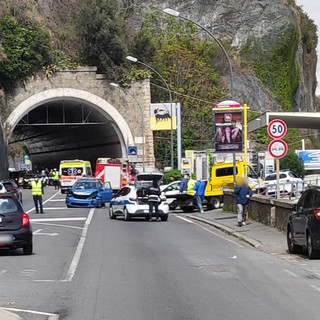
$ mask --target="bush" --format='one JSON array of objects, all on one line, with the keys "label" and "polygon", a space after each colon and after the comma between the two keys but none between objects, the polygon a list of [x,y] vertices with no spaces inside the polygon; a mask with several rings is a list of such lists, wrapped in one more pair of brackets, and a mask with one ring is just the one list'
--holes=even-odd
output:
[{"label": "bush", "polygon": [[0,86],[4,87],[8,90],[12,89],[18,81],[23,80],[30,76],[34,73],[41,70],[41,68],[49,62],[50,46],[50,40],[49,35],[36,25],[31,25],[25,26],[17,22],[15,18],[9,16],[5,16],[0,19],[0,31],[2,38],[2,45],[6,58],[0,65]]},{"label": "bush", "polygon": [[164,184],[167,184],[171,182],[170,179],[170,177],[172,177],[177,181],[179,181],[181,178],[181,172],[179,170],[175,169],[173,170],[171,170],[167,172],[165,172],[163,179]]}]

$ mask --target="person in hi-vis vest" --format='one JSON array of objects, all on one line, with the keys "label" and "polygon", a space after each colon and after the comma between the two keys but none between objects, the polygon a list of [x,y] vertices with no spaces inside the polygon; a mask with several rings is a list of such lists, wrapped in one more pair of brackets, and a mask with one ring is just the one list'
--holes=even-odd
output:
[{"label": "person in hi-vis vest", "polygon": [[36,211],[36,213],[39,213],[39,207],[40,209],[40,213],[44,213],[43,210],[42,198],[44,191],[43,193],[43,188],[42,181],[38,178],[40,177],[36,176],[34,181],[31,182],[31,191],[33,198]]},{"label": "person in hi-vis vest", "polygon": [[60,186],[59,181],[59,173],[55,167],[52,173],[52,178],[54,187],[59,190]]}]

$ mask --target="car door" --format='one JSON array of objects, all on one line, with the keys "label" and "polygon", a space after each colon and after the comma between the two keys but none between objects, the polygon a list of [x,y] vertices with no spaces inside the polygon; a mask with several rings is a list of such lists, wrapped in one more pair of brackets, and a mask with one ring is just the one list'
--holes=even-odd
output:
[{"label": "car door", "polygon": [[102,186],[101,182],[99,182],[100,186],[99,184],[101,195],[103,202],[110,202],[111,199],[113,194],[110,182],[105,182]]},{"label": "car door", "polygon": [[314,193],[314,190],[311,189],[306,191],[300,199],[297,205],[297,209],[295,213],[294,214],[292,222],[293,223],[293,227],[294,237],[295,237],[297,242],[302,245],[305,244],[306,234],[306,227],[307,223],[308,215],[312,209]]},{"label": "car door", "polygon": [[127,200],[127,196],[130,192],[132,190],[128,187],[125,187],[121,189],[120,190],[113,201],[112,200],[112,205],[114,212],[121,212],[123,213],[125,206],[126,203],[128,199]]}]

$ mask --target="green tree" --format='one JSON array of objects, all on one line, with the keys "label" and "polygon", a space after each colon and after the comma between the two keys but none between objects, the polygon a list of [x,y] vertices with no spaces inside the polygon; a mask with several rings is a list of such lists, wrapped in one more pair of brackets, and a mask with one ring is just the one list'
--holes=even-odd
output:
[{"label": "green tree", "polygon": [[120,73],[121,73],[127,51],[126,39],[125,36],[127,32],[125,19],[119,6],[119,1],[113,0],[82,0],[80,4],[80,10],[77,21],[79,35],[83,40],[83,50],[87,64],[97,66],[99,70],[107,73],[112,78],[118,79]]},{"label": "green tree", "polygon": [[[226,97],[226,91],[219,83],[221,67],[219,63],[215,61],[219,47],[209,39],[200,37],[197,29],[192,24],[179,21],[170,17],[165,17],[157,13],[146,17],[140,31],[136,34],[131,52],[142,61],[154,67],[165,79],[172,91],[176,92],[173,96],[174,101],[181,102],[182,106],[182,149],[201,149],[212,148],[213,128],[212,105]],[[165,165],[169,165],[170,153],[170,132],[154,132],[155,154],[157,161]],[[165,85],[156,75],[152,74],[151,79],[152,101],[157,102],[168,102],[168,90],[161,88]],[[192,99],[199,96],[199,100]]]},{"label": "green tree", "polygon": [[281,160],[280,158],[280,169],[284,170],[287,169],[291,170],[292,171],[299,176],[304,177],[305,174],[304,165],[302,161],[298,156],[293,150],[289,150],[285,157],[284,156]]},{"label": "green tree", "polygon": [[13,88],[17,81],[25,79],[34,73],[38,71],[50,61],[50,39],[48,34],[37,25],[23,25],[14,18],[9,16],[5,16],[0,19],[0,32],[2,40],[2,45],[6,58],[0,64],[0,86],[4,87],[8,90]]}]

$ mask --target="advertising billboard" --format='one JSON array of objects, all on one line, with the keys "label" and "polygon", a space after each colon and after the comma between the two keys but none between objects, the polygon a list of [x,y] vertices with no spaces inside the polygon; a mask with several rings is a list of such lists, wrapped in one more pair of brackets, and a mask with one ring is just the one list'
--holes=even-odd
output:
[{"label": "advertising billboard", "polygon": [[241,152],[243,149],[243,124],[242,110],[240,111],[236,111],[234,112],[230,111],[218,112],[214,112],[214,148],[216,152]]},{"label": "advertising billboard", "polygon": [[296,152],[302,161],[304,165],[304,169],[307,170],[320,170],[320,150],[298,150]]},{"label": "advertising billboard", "polygon": [[156,104],[151,104],[150,107],[150,128],[152,131],[165,130],[171,130],[171,117],[172,115],[172,124],[173,130],[176,130],[176,104],[172,102],[172,112],[173,114],[171,115],[171,104],[169,103],[158,103]]}]

